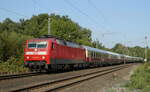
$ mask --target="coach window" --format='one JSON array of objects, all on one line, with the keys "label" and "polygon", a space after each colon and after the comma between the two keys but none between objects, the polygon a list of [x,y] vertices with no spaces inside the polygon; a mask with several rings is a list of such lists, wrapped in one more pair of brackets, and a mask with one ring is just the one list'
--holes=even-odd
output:
[{"label": "coach window", "polygon": [[102,54],[100,53],[99,53],[100,55],[100,59]]},{"label": "coach window", "polygon": [[97,51],[97,58],[99,58],[99,53]]},{"label": "coach window", "polygon": [[103,54],[103,58],[106,58],[106,54]]},{"label": "coach window", "polygon": [[111,59],[114,59],[114,55],[111,55]]},{"label": "coach window", "polygon": [[92,53],[92,57],[94,58],[94,50]]},{"label": "coach window", "polygon": [[95,59],[96,57],[96,51],[95,53]]},{"label": "coach window", "polygon": [[97,51],[96,53],[96,59],[98,56]]},{"label": "coach window", "polygon": [[105,58],[105,54],[103,52],[103,58]]},{"label": "coach window", "polygon": [[109,54],[109,55],[110,60],[113,56],[112,54]]},{"label": "coach window", "polygon": [[117,59],[117,57],[118,56],[114,55],[114,59]]},{"label": "coach window", "polygon": [[103,58],[104,57],[102,52],[101,54],[101,58]]},{"label": "coach window", "polygon": [[98,53],[98,57],[100,58],[100,53]]},{"label": "coach window", "polygon": [[97,51],[97,58],[99,58],[99,53]]},{"label": "coach window", "polygon": [[93,58],[95,58],[95,52],[93,50]]},{"label": "coach window", "polygon": [[99,58],[101,58],[101,53],[99,53]]},{"label": "coach window", "polygon": [[103,52],[103,58],[105,58],[105,54]]},{"label": "coach window", "polygon": [[99,58],[101,58],[101,53],[99,53]]},{"label": "coach window", "polygon": [[105,57],[108,58],[108,54],[105,54]]},{"label": "coach window", "polygon": [[91,57],[93,57],[93,52],[91,50]]},{"label": "coach window", "polygon": [[104,58],[106,58],[106,54],[104,52]]},{"label": "coach window", "polygon": [[91,56],[93,59],[93,51],[91,51]]},{"label": "coach window", "polygon": [[88,51],[88,57],[91,57],[91,51]]},{"label": "coach window", "polygon": [[94,58],[96,58],[96,52],[94,52]]}]

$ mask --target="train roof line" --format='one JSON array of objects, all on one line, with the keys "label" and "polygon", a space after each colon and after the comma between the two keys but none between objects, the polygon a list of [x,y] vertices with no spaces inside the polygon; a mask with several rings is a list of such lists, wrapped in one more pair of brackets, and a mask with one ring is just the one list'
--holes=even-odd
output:
[{"label": "train roof line", "polygon": [[129,56],[130,55],[121,54],[113,52],[100,49],[87,46],[82,45],[83,47],[88,49],[89,50],[93,51],[98,52],[109,54],[115,55],[128,57],[131,58],[140,58],[142,57]]},{"label": "train roof line", "polygon": [[137,58],[141,58],[142,57],[129,56],[130,55],[121,54],[109,51],[100,49],[87,46],[79,44],[79,43],[74,42],[60,38],[52,35],[44,35],[42,36],[38,37],[40,38],[36,38],[33,40],[43,39],[52,38],[65,41],[71,42],[81,46],[81,47],[86,48],[89,50],[97,52],[101,52],[102,53],[115,55],[128,57],[132,57],[135,58],[133,57]]}]

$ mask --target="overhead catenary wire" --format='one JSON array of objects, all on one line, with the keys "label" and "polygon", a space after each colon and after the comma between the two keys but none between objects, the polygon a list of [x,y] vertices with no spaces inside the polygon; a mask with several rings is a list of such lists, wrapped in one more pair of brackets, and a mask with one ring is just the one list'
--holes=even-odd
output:
[{"label": "overhead catenary wire", "polygon": [[104,22],[106,22],[106,19],[104,15],[100,9],[98,8],[97,7],[91,0],[88,0],[89,4],[99,13],[102,18],[103,18]]},{"label": "overhead catenary wire", "polygon": [[92,22],[96,24],[100,24],[99,26],[101,26],[101,28],[107,30],[108,32],[108,29],[105,29],[107,28],[102,25],[94,19],[84,12],[78,8],[73,4],[69,1],[68,0],[64,0],[65,3],[69,5],[69,6],[73,8],[80,13],[85,16],[89,18],[88,19]]},{"label": "overhead catenary wire", "polygon": [[[97,12],[101,17],[103,19],[104,23],[105,23],[109,22],[107,20],[109,19],[106,19],[106,18],[101,10],[94,4],[92,0],[88,0],[89,5],[93,7],[95,10],[96,12],[97,10]],[[105,33],[102,35],[106,34],[110,34],[109,35],[113,33],[117,33],[115,32],[111,32],[108,28],[109,27],[105,26],[108,30],[109,31],[110,31],[109,33]]]},{"label": "overhead catenary wire", "polygon": [[[48,9],[44,7],[40,7],[42,6],[35,0],[31,0],[35,6],[35,8],[43,9],[49,10]],[[34,9],[36,10],[38,9]]]},{"label": "overhead catenary wire", "polygon": [[[50,9],[45,7],[46,6],[42,6],[41,8],[41,5],[38,1],[34,0],[31,1],[36,5],[34,6],[38,7],[40,9],[50,11]],[[49,11],[48,14],[50,13]]]},{"label": "overhead catenary wire", "polygon": [[112,32],[104,26],[91,17],[86,13],[81,10],[69,1],[68,0],[64,0],[64,2],[77,11],[81,14],[85,16],[92,22],[97,25],[98,25],[104,30],[110,33],[103,33],[102,36],[104,36],[104,34],[110,34],[108,35],[115,33],[113,32]]},{"label": "overhead catenary wire", "polygon": [[[79,8],[75,6],[75,5],[70,2],[72,1],[66,0],[62,0],[72,8],[79,12],[81,14],[87,17],[88,17],[89,20],[96,24],[99,24],[99,22],[98,22],[94,19],[91,17],[86,13]],[[119,34],[118,33],[119,32],[112,32],[104,26],[102,25],[98,25],[100,26],[107,31],[109,31],[109,33],[105,33],[101,34],[104,36],[106,34],[110,34],[108,35],[113,34],[117,34],[115,33]],[[95,5],[95,4],[92,3],[92,5],[97,11],[97,12],[101,13],[101,15],[106,22],[106,20],[104,16],[101,12]],[[121,34],[123,33],[119,33],[120,34]]]},{"label": "overhead catenary wire", "polygon": [[12,11],[12,10],[0,7],[0,10],[4,10],[3,11],[11,13],[19,16],[26,17],[28,18],[29,17],[25,15],[17,12],[16,11]]},{"label": "overhead catenary wire", "polygon": [[[67,4],[71,7],[79,12],[83,15],[87,17],[88,17],[89,20],[96,24],[99,24],[97,21],[84,12],[78,8],[69,1],[68,0],[64,0],[66,4]],[[38,6],[39,8],[40,6],[38,2],[35,1],[37,0],[32,0],[32,2]],[[101,28],[107,30],[108,32],[108,29],[102,25],[101,24],[98,26],[101,26]],[[47,9],[47,8],[46,7],[46,9]]]},{"label": "overhead catenary wire", "polygon": [[36,2],[33,0],[31,0],[34,5],[33,8],[34,6],[34,11],[38,10],[36,8]]}]

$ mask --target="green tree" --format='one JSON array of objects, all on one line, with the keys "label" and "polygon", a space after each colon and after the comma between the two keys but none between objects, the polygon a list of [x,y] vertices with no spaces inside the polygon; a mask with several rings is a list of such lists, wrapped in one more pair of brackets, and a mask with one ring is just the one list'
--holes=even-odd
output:
[{"label": "green tree", "polygon": [[8,32],[6,31],[0,34],[0,44],[1,42],[0,49],[0,58],[2,61],[6,61],[7,60],[11,57],[17,57],[15,58],[22,56],[23,54],[23,49],[25,40],[30,39],[28,38],[32,38],[30,36],[22,35],[15,32]]},{"label": "green tree", "polygon": [[122,54],[127,54],[126,50],[127,50],[125,46],[119,43],[115,45],[112,49],[112,51]]},{"label": "green tree", "polygon": [[92,42],[92,47],[100,49],[107,49],[102,45],[103,44],[98,41],[100,40],[97,40]]}]

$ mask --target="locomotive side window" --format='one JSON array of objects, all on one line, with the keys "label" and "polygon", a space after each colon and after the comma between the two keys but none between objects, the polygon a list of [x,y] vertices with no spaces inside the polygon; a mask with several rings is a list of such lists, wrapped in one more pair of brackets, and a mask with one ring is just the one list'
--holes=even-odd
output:
[{"label": "locomotive side window", "polygon": [[76,48],[80,48],[80,46],[79,45],[72,42],[65,42],[67,43],[67,47],[68,46]]},{"label": "locomotive side window", "polygon": [[54,46],[54,43],[52,41],[52,45],[51,47],[53,50]]},{"label": "locomotive side window", "polygon": [[66,45],[66,42],[62,40],[56,40],[58,44],[62,45]]}]

